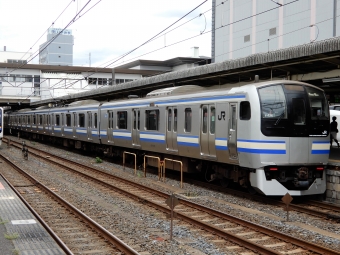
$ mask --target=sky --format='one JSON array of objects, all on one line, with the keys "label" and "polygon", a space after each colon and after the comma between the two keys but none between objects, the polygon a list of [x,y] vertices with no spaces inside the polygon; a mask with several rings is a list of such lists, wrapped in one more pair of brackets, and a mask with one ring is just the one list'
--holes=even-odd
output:
[{"label": "sky", "polygon": [[[32,52],[34,57],[38,52],[39,45],[47,40],[47,31],[53,24],[53,28],[64,28],[70,24],[66,29],[71,29],[74,36],[73,57],[73,66],[79,66],[114,67],[139,59],[154,60],[165,60],[177,57],[192,57],[192,47],[199,47],[199,56],[211,56],[211,15],[212,0],[173,0],[169,1],[161,0],[0,0],[0,52],[6,47],[6,51],[23,52]],[[141,45],[167,28],[168,29],[153,40],[142,46]],[[29,63],[36,64],[40,61],[38,56]],[[121,59],[121,57],[139,46],[141,47]],[[182,19],[188,12],[192,12]],[[82,8],[84,9],[77,15]]]}]

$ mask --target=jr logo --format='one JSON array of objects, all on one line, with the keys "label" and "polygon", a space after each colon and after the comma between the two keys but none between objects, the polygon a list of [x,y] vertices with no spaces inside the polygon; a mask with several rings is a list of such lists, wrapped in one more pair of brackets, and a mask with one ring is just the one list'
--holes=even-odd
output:
[{"label": "jr logo", "polygon": [[225,111],[221,111],[220,114],[219,116],[218,114],[218,120],[222,120],[222,117],[224,121],[225,119]]}]

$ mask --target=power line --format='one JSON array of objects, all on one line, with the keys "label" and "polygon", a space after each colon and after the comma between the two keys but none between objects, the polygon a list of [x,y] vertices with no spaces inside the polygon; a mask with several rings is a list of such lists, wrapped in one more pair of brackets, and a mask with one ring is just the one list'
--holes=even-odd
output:
[{"label": "power line", "polygon": [[[147,43],[157,39],[164,35],[160,33],[162,33],[167,29],[172,26],[177,22],[179,21],[192,12],[207,1],[208,0],[206,0],[190,12],[174,23],[167,28],[165,29],[153,38],[150,39],[146,42],[135,49],[127,53],[126,53],[120,58],[115,61],[113,62],[115,62],[129,54],[133,51],[146,44]],[[198,18],[203,14],[211,10],[212,9],[210,9],[206,11],[193,18],[186,22],[182,24],[167,32],[166,32],[167,34],[182,26],[191,21],[194,19]],[[97,4],[100,2],[101,1],[99,1],[82,15],[82,16],[85,14]],[[66,79],[62,79],[62,80],[53,86],[53,87],[57,85]],[[97,72],[93,72],[93,73],[85,77],[85,79],[95,73]],[[223,2],[222,2],[215,7],[217,7],[225,3]],[[19,69],[23,66],[21,66],[15,69],[15,70]],[[16,87],[20,86],[22,83],[16,86]],[[108,62],[105,63],[101,65],[104,65]],[[92,69],[87,72],[94,70]],[[79,14],[79,18],[81,17]],[[53,40],[56,38],[52,38]],[[71,86],[73,85],[72,83]],[[113,61],[112,59],[111,61]]]},{"label": "power line", "polygon": [[[150,52],[146,53],[140,56],[143,56],[151,53],[174,45],[194,38],[204,34],[210,33],[213,30],[211,30],[202,34],[190,37],[172,44],[170,45],[165,46],[167,47],[162,47],[158,49],[156,49]],[[257,14],[251,16],[237,21],[231,23],[220,27],[215,29],[216,30],[221,28],[225,26],[229,26],[229,25],[237,23],[244,20],[248,18],[250,18],[254,16],[260,15],[269,11],[273,10],[277,8],[283,7],[284,6],[280,6]],[[297,0],[289,3],[283,5],[287,5],[299,1]],[[280,35],[283,36],[288,34],[290,33],[285,33],[287,34]],[[232,51],[234,51],[241,50],[239,49],[235,50]],[[329,19],[328,19],[324,21],[331,20]],[[199,62],[204,60],[199,60],[201,61],[196,61]],[[71,86],[75,84],[73,83],[72,83]],[[322,22],[318,22],[320,23],[324,22],[323,20]],[[251,44],[250,46],[246,46],[248,47],[252,46]],[[87,76],[88,77],[92,75],[93,74]],[[291,33],[295,31],[290,32]],[[246,47],[241,48],[242,49]],[[92,73],[94,74],[95,73],[97,72]],[[301,30],[300,28],[299,30]],[[298,31],[297,29],[296,31]],[[264,40],[263,42],[265,42]],[[261,41],[260,43],[262,43]],[[227,54],[226,52],[225,54]]]},{"label": "power line", "polygon": [[[119,57],[114,61],[103,67],[105,68],[108,66],[109,66],[121,59],[130,54],[141,47],[148,43],[167,30],[174,25],[187,16],[202,5],[206,2],[208,1],[206,0],[204,1],[193,9],[187,13],[179,19],[164,29],[163,30],[140,45],[126,53],[125,53]],[[95,73],[96,73],[96,71],[86,77],[87,78]],[[71,84],[71,85],[72,86],[74,83]],[[58,85],[58,82],[57,84],[54,85]]]},{"label": "power line", "polygon": [[[215,28],[215,31],[224,27],[231,26],[229,25],[235,24],[253,17],[261,15],[270,11],[272,11],[282,7],[299,1],[300,0],[294,0],[281,6],[275,7],[259,13],[246,17],[236,21],[230,23],[226,25],[222,25],[221,27],[217,28]],[[153,53],[160,50],[176,45],[185,41],[187,41],[197,37],[211,32],[213,30],[209,30],[209,31],[181,40],[169,45],[153,50],[144,54],[138,56],[138,57],[127,60],[130,61],[134,59],[135,59],[148,54]],[[121,57],[115,61],[110,64],[105,66],[105,67],[109,66],[125,56],[127,55],[123,55],[123,57]],[[67,88],[68,88],[74,85],[75,83],[76,82],[71,82]],[[87,78],[97,72],[93,72],[93,73],[85,77],[86,78]],[[54,86],[58,85],[61,81],[60,82],[54,85]],[[100,88],[106,85],[103,85],[98,88]],[[203,1],[202,5],[204,3]]]},{"label": "power line", "polygon": [[[71,0],[70,2],[58,16],[52,23],[48,28],[46,31],[48,31],[48,29],[52,27],[55,23],[66,10],[74,0]],[[25,54],[20,60],[22,60],[22,59],[29,51],[30,50],[37,44],[40,39],[44,36],[46,32],[44,32],[36,41]]]},{"label": "power line", "polygon": [[[10,73],[21,68],[30,62],[37,56],[38,56],[40,51],[42,51],[48,47],[61,33],[77,20],[82,16],[80,14],[85,8],[92,0],[89,0],[74,17],[61,31],[49,41],[46,44],[43,48],[36,51],[36,52],[38,51],[39,52],[32,57],[25,63],[14,69],[9,72]],[[98,4],[101,0],[100,0],[94,5]],[[83,14],[85,14],[89,11],[87,11]],[[78,14],[80,16],[77,18]],[[92,10],[92,7],[91,8]]]}]

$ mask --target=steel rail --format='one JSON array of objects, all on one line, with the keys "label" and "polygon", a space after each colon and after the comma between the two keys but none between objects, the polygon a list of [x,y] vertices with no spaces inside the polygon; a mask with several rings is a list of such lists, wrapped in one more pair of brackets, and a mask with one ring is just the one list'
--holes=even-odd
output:
[{"label": "steel rail", "polygon": [[[310,251],[319,253],[320,254],[340,254],[340,252],[335,251],[326,247],[320,246],[310,242],[302,240],[296,238],[270,229],[221,212],[213,209],[207,208],[179,197],[180,203],[191,207],[236,223],[266,234],[270,236],[279,238]],[[70,164],[74,164],[82,168],[102,174],[108,177],[113,178],[134,186],[138,188],[154,194],[157,194],[165,198],[169,196],[169,195],[163,192],[152,189],[153,188],[146,187],[135,182],[118,177],[101,171],[80,163],[72,161],[44,151],[43,153],[50,156],[48,158],[37,153],[33,153],[37,156],[54,163],[63,168],[77,173],[96,182],[115,190],[129,197],[132,197],[137,200],[147,202],[154,207],[166,213],[170,213],[170,209],[146,199],[146,198],[129,192],[118,187],[112,185],[69,167],[68,167],[61,163],[56,162],[52,160],[53,157],[58,158],[64,162],[68,161]],[[223,237],[234,241],[245,247],[254,251],[258,251],[261,250],[261,254],[282,254],[269,249],[268,249],[255,243],[251,243],[241,237],[227,233],[222,229],[216,228],[209,224],[197,221],[179,212],[176,212],[179,217],[180,218],[193,224],[203,227],[213,233],[217,233]],[[32,149],[42,152],[35,148]]]},{"label": "steel rail", "polygon": [[14,168],[21,173],[33,183],[38,187],[45,191],[47,193],[51,194],[55,198],[64,206],[74,213],[82,219],[102,236],[124,253],[130,255],[139,255],[139,253],[126,244],[107,230],[78,209],[51,190],[47,187],[38,181],[32,176],[23,170],[18,166],[0,154],[5,161]]},{"label": "steel rail", "polygon": [[[314,201],[307,201],[306,203],[298,204],[290,203],[289,208],[297,212],[305,213],[316,217],[321,218],[335,220],[340,220],[340,206],[325,203],[312,200]],[[272,205],[284,208],[286,205],[282,201],[273,199],[271,198],[256,194],[252,194],[242,191],[223,187],[212,184],[199,181],[195,180],[191,180],[187,178],[186,182],[203,187],[209,188],[209,189],[218,191],[223,193],[240,197],[255,201]],[[308,205],[308,204],[317,206],[324,209],[332,210],[339,213],[339,215],[332,214],[328,212],[326,212],[304,207],[303,205]]]},{"label": "steel rail", "polygon": [[[56,242],[63,251],[68,255],[73,255],[72,251],[67,247],[67,246],[56,234],[40,216],[33,208],[24,198],[8,180],[0,173],[0,175],[6,182],[11,188],[19,198],[31,212],[35,217],[41,224]],[[0,157],[5,161],[8,162],[6,158],[2,155],[0,153]]]}]

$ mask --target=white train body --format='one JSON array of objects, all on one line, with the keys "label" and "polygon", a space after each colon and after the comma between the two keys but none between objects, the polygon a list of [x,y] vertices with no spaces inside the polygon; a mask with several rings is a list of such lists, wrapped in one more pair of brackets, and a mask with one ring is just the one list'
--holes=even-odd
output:
[{"label": "white train body", "polygon": [[[12,112],[9,116],[9,127],[13,130],[28,133],[42,139],[60,140],[64,145],[95,150],[99,149],[112,156],[121,155],[123,151],[127,151],[183,161],[184,172],[205,172],[210,179],[220,179],[225,182],[232,181],[237,182],[244,186],[252,187],[260,193],[280,196],[288,193],[293,196],[321,194],[326,190],[325,168],[327,164],[330,150],[329,129],[330,122],[328,105],[323,91],[315,86],[299,82],[283,80],[257,83],[231,89],[207,90],[197,86],[184,86],[155,91],[145,98],[129,99],[103,103],[95,102],[78,102],[68,106]],[[174,170],[179,170],[179,165],[167,162],[167,167]],[[148,165],[156,165],[156,161],[148,158]]]}]

